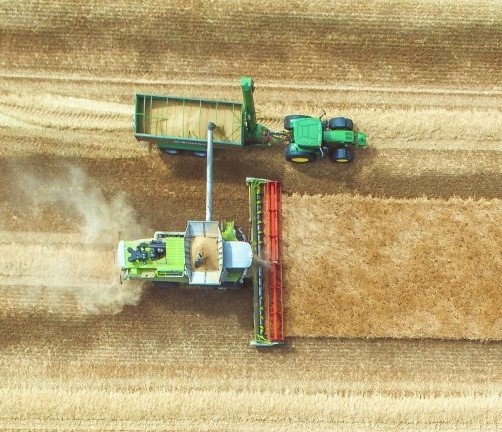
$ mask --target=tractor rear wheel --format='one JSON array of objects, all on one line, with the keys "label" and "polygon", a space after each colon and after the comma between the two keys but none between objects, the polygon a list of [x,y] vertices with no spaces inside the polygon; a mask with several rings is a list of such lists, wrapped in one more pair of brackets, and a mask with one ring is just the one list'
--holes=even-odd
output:
[{"label": "tractor rear wheel", "polygon": [[290,144],[285,149],[285,157],[286,161],[296,163],[307,163],[311,162],[315,160],[315,155],[311,152],[303,150],[298,150],[294,149]]},{"label": "tractor rear wheel", "polygon": [[330,159],[332,162],[343,163],[351,162],[353,158],[353,156],[351,152],[348,148],[344,147],[337,147],[333,148],[330,154]]},{"label": "tractor rear wheel", "polygon": [[334,130],[348,130],[352,131],[353,129],[353,122],[350,118],[340,117],[336,117],[329,120],[329,129]]},{"label": "tractor rear wheel", "polygon": [[292,130],[292,121],[295,120],[305,118],[311,118],[311,116],[303,115],[289,115],[284,118],[284,129],[290,131],[288,130]]}]

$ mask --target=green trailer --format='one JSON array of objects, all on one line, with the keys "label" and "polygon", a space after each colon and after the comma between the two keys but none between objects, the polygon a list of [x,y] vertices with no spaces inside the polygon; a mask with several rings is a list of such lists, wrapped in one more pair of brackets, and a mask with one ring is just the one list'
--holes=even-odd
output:
[{"label": "green trailer", "polygon": [[270,144],[276,135],[264,126],[257,123],[253,97],[254,85],[252,79],[248,77],[241,77],[241,88],[243,96],[243,102],[227,101],[146,94],[135,94],[134,135],[138,141],[145,141],[155,145],[164,153],[172,155],[185,151],[200,156],[205,156],[206,152],[207,132],[207,125],[209,121],[215,124],[214,135],[214,144],[216,148],[233,148],[256,144]]}]

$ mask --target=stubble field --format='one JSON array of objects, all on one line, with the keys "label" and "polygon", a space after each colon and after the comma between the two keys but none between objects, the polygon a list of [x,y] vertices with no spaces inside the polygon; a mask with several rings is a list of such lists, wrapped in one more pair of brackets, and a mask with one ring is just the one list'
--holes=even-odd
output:
[{"label": "stubble field", "polygon": [[[499,1],[433,1],[319,2],[152,2],[139,6],[132,1],[32,1],[0,2],[0,253],[0,428],[22,430],[200,430],[495,431],[502,428],[502,304],[500,295],[502,264],[502,8]],[[131,129],[133,93],[144,92],[240,100],[238,77],[249,73],[256,81],[255,97],[260,120],[278,130],[283,116],[292,113],[348,115],[368,134],[369,149],[358,152],[354,163],[344,167],[327,162],[299,167],[284,164],[281,147],[216,153],[214,216],[247,224],[246,176],[274,178],[283,182],[287,347],[271,352],[257,352],[247,346],[252,330],[252,296],[249,291],[225,292],[182,287],[165,291],[148,285],[119,284],[114,268],[114,248],[119,236],[148,236],[156,229],[184,229],[185,221],[203,218],[205,160],[188,157],[170,159],[135,143]]]}]

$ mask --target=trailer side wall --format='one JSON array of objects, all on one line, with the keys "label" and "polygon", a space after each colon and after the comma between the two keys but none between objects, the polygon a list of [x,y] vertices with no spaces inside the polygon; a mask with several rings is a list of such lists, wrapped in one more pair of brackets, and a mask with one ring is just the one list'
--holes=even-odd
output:
[{"label": "trailer side wall", "polygon": [[216,125],[214,132],[214,144],[218,146],[243,146],[243,121],[242,104],[235,102],[219,101],[162,96],[143,94],[137,94],[135,102],[135,136],[138,140],[153,142],[161,148],[190,149],[199,149],[206,146],[207,138],[207,125],[210,120]]}]

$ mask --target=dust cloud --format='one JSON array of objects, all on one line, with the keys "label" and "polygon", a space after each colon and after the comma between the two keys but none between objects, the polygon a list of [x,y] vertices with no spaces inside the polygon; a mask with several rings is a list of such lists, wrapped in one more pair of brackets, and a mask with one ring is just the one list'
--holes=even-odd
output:
[{"label": "dust cloud", "polygon": [[22,255],[4,262],[0,283],[4,289],[15,288],[16,305],[24,309],[42,309],[52,313],[88,314],[107,313],[119,313],[125,306],[138,304],[144,285],[136,282],[121,282],[118,267],[115,261],[116,248],[119,238],[135,238],[153,231],[138,224],[135,210],[121,193],[107,198],[98,182],[77,166],[67,166],[60,175],[47,178],[24,171],[22,176],[17,176],[14,183],[22,195],[27,208],[40,216],[49,209],[58,217],[72,222],[72,233],[66,233],[67,229],[58,229],[57,222],[49,232],[38,232],[34,223],[34,232],[19,235],[11,233],[3,237],[5,241],[1,247],[11,248],[17,245],[16,250],[22,251]]},{"label": "dust cloud", "polygon": [[124,194],[120,193],[109,199],[105,197],[99,184],[80,168],[75,166],[67,166],[66,172],[59,177],[48,179],[43,179],[25,172],[22,177],[18,177],[18,186],[30,203],[37,208],[49,205],[56,205],[67,213],[79,219],[79,228],[84,240],[94,245],[109,246],[116,245],[119,233],[129,236],[136,237],[147,231],[138,225],[133,207],[128,203]]},{"label": "dust cloud", "polygon": [[261,266],[266,269],[268,270],[272,268],[273,263],[274,262],[269,260],[261,258],[260,259],[257,255],[253,256],[253,265],[257,266]]}]

